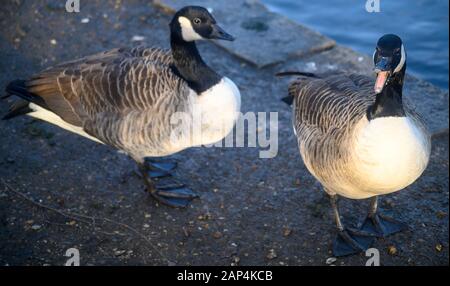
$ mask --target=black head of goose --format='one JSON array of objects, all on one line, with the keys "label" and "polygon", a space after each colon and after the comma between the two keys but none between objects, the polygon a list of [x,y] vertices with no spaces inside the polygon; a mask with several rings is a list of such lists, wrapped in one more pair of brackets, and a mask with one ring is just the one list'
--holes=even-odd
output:
[{"label": "black head of goose", "polygon": [[[431,146],[430,136],[420,116],[402,100],[406,65],[406,52],[401,39],[394,35],[385,35],[379,39],[374,56],[374,64],[377,77],[375,81],[367,76],[343,72],[331,72],[323,74],[315,74],[292,72],[281,73],[278,75],[302,75],[289,85],[289,96],[283,100],[293,106],[293,123],[302,159],[310,172],[321,184],[332,199],[332,204],[339,233],[333,247],[334,256],[343,256],[366,250],[372,244],[374,236],[386,236],[404,229],[405,225],[377,212],[377,197],[404,189],[419,178],[428,164]],[[369,214],[359,230],[346,228],[341,222],[337,205],[337,196],[353,199],[373,198]]]},{"label": "black head of goose", "polygon": [[[146,158],[156,158],[170,155],[190,147],[218,142],[231,131],[237,119],[240,108],[240,93],[235,84],[227,78],[221,76],[202,61],[194,41],[205,39],[233,40],[233,37],[220,28],[211,14],[204,7],[190,6],[182,9],[175,14],[170,24],[171,51],[154,48],[137,47],[116,49],[60,64],[49,68],[26,80],[15,80],[6,87],[7,96],[15,95],[21,99],[11,106],[10,113],[3,119],[8,119],[25,114],[46,121],[95,141],[115,147],[125,152],[137,162],[141,170],[147,188],[151,195],[161,203],[176,207],[186,207],[196,196],[193,192],[182,185],[172,183],[170,187],[156,187],[152,179],[157,178],[168,177],[175,166],[174,162],[149,162]],[[195,122],[192,117],[201,118],[201,122]]]},{"label": "black head of goose", "polygon": [[223,78],[203,62],[196,46],[195,41],[210,39],[211,40],[219,40],[234,41],[234,37],[225,32],[216,22],[212,15],[204,7],[190,6],[182,9],[177,12],[170,24],[171,34],[171,45],[175,66],[176,73],[186,80],[191,88],[199,94],[218,84]]},{"label": "black head of goose", "polygon": [[380,117],[387,117],[391,116],[396,117],[401,117],[405,116],[402,99],[403,93],[403,86],[407,64],[407,56],[401,38],[392,34],[388,34],[379,39],[373,58],[377,77],[374,88],[376,95],[376,100],[369,110],[368,115],[369,119],[374,119]]}]

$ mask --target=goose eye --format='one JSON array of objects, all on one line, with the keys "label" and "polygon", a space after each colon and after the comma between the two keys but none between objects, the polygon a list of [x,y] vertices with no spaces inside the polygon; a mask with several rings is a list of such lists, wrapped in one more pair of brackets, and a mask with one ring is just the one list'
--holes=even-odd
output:
[{"label": "goose eye", "polygon": [[200,18],[196,18],[193,20],[194,24],[198,25],[202,23],[201,19]]}]

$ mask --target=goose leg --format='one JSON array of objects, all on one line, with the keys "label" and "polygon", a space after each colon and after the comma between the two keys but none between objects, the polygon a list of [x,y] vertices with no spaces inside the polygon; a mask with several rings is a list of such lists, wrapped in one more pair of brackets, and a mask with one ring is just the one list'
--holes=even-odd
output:
[{"label": "goose leg", "polygon": [[145,160],[144,164],[146,165],[147,170],[147,174],[150,178],[155,179],[167,177],[171,177],[171,171],[173,171],[177,166],[176,162],[164,161],[157,161]]},{"label": "goose leg", "polygon": [[159,202],[165,205],[176,208],[185,208],[189,205],[191,201],[198,197],[198,195],[184,185],[179,184],[170,186],[157,186],[149,175],[148,165],[144,164],[139,164],[143,179],[146,185],[147,190],[151,195],[155,199]]},{"label": "goose leg", "polygon": [[404,230],[408,228],[404,223],[397,221],[393,218],[382,215],[377,212],[378,208],[378,196],[372,198],[369,212],[367,216],[360,229],[366,232],[372,233],[380,237],[384,237]]},{"label": "goose leg", "polygon": [[338,199],[337,195],[331,195],[331,203],[333,210],[335,218],[336,225],[338,229],[338,233],[337,237],[334,242],[333,247],[333,255],[337,257],[346,256],[356,254],[367,250],[371,246],[375,239],[375,236],[369,233],[363,231],[345,227],[344,226],[341,221],[338,206]]}]

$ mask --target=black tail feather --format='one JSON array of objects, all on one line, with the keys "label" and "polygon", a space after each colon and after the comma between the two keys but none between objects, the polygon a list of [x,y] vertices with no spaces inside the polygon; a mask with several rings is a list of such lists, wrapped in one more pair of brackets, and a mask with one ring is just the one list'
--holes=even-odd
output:
[{"label": "black tail feather", "polygon": [[288,71],[284,72],[280,72],[276,74],[277,77],[294,76],[302,76],[309,77],[318,78],[320,77],[313,73],[303,72],[291,71]]},{"label": "black tail feather", "polygon": [[28,85],[27,81],[23,80],[15,80],[11,82],[10,82],[6,88],[6,93],[8,94],[4,97],[8,97],[12,95],[19,97],[24,100],[38,105],[44,108],[49,109],[46,103],[41,97],[34,94],[28,90]]},{"label": "black tail feather", "polygon": [[24,80],[14,80],[7,85],[6,89],[6,93],[10,95],[14,95],[24,99],[28,101],[32,101],[34,96],[28,91],[26,85],[26,81]]},{"label": "black tail feather", "polygon": [[24,100],[20,100],[16,102],[10,107],[10,108],[9,112],[1,119],[3,120],[7,120],[23,115],[27,114],[33,111],[29,106],[29,102]]},{"label": "black tail feather", "polygon": [[36,101],[36,96],[35,96],[27,90],[26,81],[24,80],[14,80],[8,84],[5,90],[7,95],[2,96],[1,99],[5,99],[11,96],[16,96],[21,98],[21,99],[13,103],[10,108],[8,113],[1,120],[6,120],[22,115],[26,114],[32,111],[29,107],[30,102]]},{"label": "black tail feather", "polygon": [[[306,72],[290,71],[286,71],[284,72],[280,72],[276,74],[277,77],[294,76],[300,76],[312,78],[320,78],[320,76],[316,75],[317,74]],[[301,80],[296,81],[290,85],[289,92],[290,95],[281,99],[284,102],[290,106],[293,104],[295,97],[293,94],[297,93],[295,91],[296,87],[300,81]]]},{"label": "black tail feather", "polygon": [[294,96],[290,95],[289,96],[282,98],[281,101],[282,101],[288,105],[290,106],[292,105],[294,100]]}]

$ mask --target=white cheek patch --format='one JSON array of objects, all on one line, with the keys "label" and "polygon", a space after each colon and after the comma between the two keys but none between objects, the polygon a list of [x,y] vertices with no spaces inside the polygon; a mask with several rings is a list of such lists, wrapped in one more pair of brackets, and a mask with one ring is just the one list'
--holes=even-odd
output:
[{"label": "white cheek patch", "polygon": [[194,29],[192,25],[190,20],[185,17],[179,17],[178,20],[179,24],[180,23],[182,34],[183,39],[188,42],[199,40],[203,39]]},{"label": "white cheek patch", "polygon": [[402,69],[406,61],[406,55],[405,50],[403,45],[402,44],[401,51],[401,58],[400,62],[396,68],[394,72],[395,73],[400,72]]}]

